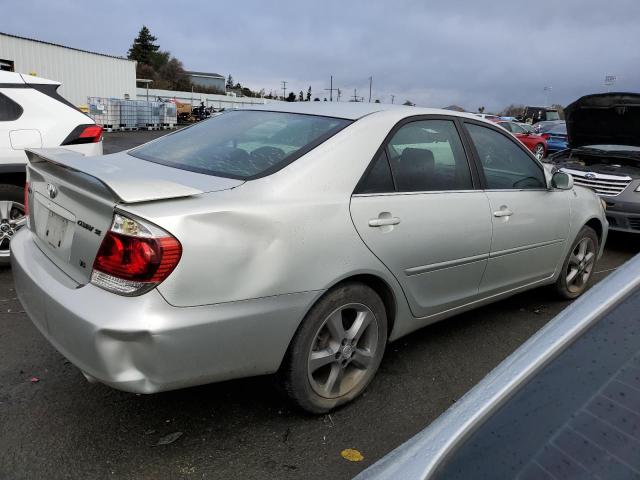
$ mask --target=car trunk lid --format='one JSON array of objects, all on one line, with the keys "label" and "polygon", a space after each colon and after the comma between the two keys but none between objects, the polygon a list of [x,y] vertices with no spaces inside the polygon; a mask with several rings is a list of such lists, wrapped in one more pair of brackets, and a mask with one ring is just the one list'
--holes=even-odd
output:
[{"label": "car trunk lid", "polygon": [[187,172],[149,162],[130,156],[125,153],[95,157],[88,157],[63,149],[34,149],[27,152],[29,160],[29,220],[34,240],[42,251],[62,270],[77,282],[83,284],[89,281],[95,257],[101,243],[112,222],[114,211],[118,205],[172,199],[232,188],[241,185],[243,181]]}]

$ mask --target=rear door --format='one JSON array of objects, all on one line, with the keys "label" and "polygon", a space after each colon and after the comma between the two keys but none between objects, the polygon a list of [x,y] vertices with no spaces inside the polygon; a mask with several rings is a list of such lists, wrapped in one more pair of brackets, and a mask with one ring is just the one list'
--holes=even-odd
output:
[{"label": "rear door", "polygon": [[459,133],[460,126],[453,119],[446,117],[415,117],[404,121],[394,128],[378,152],[351,199],[351,214],[355,227],[370,250],[390,269],[402,286],[414,315],[420,317],[429,315],[452,308],[477,296],[480,282],[488,258],[491,236],[491,225],[487,198],[478,187],[477,173],[471,169]]},{"label": "rear door", "polygon": [[489,200],[493,230],[493,236],[490,256],[480,290],[483,296],[507,290],[550,277],[561,260],[568,231],[570,210],[569,192],[558,190],[548,189],[542,165],[526,151],[524,147],[498,128],[466,120],[465,126],[474,148],[486,194]]}]

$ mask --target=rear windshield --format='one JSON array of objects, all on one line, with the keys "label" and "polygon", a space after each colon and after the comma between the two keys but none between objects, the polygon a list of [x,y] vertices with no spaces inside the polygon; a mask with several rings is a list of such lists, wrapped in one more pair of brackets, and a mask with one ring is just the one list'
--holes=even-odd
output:
[{"label": "rear windshield", "polygon": [[317,146],[352,122],[344,119],[291,113],[246,110],[226,112],[171,135],[166,136],[129,152],[133,156],[156,163],[200,173],[245,180],[265,176],[277,171]]},{"label": "rear windshield", "polygon": [[566,124],[562,124],[554,126],[548,130],[548,133],[566,135],[567,133]]}]

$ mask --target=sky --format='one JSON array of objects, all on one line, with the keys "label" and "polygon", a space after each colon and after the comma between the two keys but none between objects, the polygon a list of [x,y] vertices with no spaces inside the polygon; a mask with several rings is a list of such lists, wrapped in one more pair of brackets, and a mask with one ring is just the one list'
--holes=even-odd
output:
[{"label": "sky", "polygon": [[143,23],[158,38],[157,43],[182,61],[186,69],[232,75],[234,80],[251,89],[281,92],[281,81],[287,81],[287,91],[305,91],[311,85],[313,97],[327,98],[331,74],[334,87],[341,88],[343,102],[355,94],[369,100],[369,76],[372,80],[372,98],[387,103],[409,100],[421,106],[440,107],[455,104],[474,112],[480,105],[497,112],[510,104],[567,104],[585,94],[603,92],[605,74],[616,75],[615,91],[640,91],[640,0],[445,0],[343,1],[326,0],[322,2],[250,0],[240,2],[195,0],[189,2],[133,1],[86,2],[65,0],[0,0],[0,31],[83,49],[124,56]]}]

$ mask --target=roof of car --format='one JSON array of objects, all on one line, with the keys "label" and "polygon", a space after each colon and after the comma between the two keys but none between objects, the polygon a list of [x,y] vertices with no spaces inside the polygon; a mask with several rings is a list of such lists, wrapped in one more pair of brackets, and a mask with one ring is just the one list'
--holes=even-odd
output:
[{"label": "roof of car", "polygon": [[54,81],[35,76],[28,75],[15,72],[4,71],[0,71],[0,84],[6,84],[4,85],[13,84],[55,84],[59,85],[61,83]]},{"label": "roof of car", "polygon": [[406,112],[406,116],[415,115],[436,114],[454,116],[462,116],[472,118],[478,118],[471,114],[449,110],[377,103],[351,102],[273,102],[262,105],[254,105],[242,107],[243,109],[305,114],[334,117],[355,120],[370,114],[385,111]]}]

